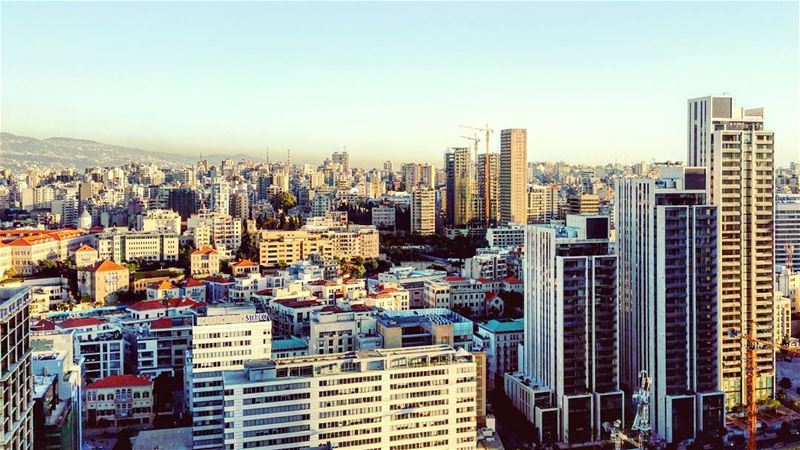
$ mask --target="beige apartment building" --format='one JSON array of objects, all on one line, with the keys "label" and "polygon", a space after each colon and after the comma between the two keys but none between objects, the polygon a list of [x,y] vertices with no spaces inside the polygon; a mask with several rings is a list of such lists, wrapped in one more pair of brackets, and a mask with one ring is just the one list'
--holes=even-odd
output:
[{"label": "beige apartment building", "polygon": [[205,277],[213,275],[219,272],[220,266],[220,257],[218,252],[211,246],[202,246],[202,247],[192,252],[190,256],[190,271],[192,277]]},{"label": "beige apartment building", "polygon": [[[726,394],[726,406],[730,408],[746,402],[746,344],[733,332],[738,329],[759,339],[771,340],[773,335],[774,226],[773,222],[774,196],[774,132],[764,128],[764,108],[746,109],[734,106],[733,97],[712,96],[688,100],[688,165],[708,167],[706,185],[711,204],[719,206],[720,221],[719,254],[719,300],[721,315],[721,364],[722,388]],[[775,361],[773,349],[762,348],[757,351],[757,397],[761,399],[773,397],[775,392]]]},{"label": "beige apartment building", "polygon": [[412,194],[411,217],[411,234],[430,235],[436,233],[435,192],[432,188],[421,188],[416,190]]},{"label": "beige apartment building", "polygon": [[294,231],[274,230],[263,230],[258,234],[259,250],[259,261],[262,266],[271,266],[286,265],[309,258],[313,254],[317,254],[326,259],[335,258],[375,258],[379,256],[379,234],[376,228],[369,226],[351,226],[344,228],[327,229],[320,231],[312,231],[304,229]]},{"label": "beige apartment building", "polygon": [[109,260],[105,260],[87,268],[78,271],[78,288],[81,295],[87,295],[94,301],[103,304],[107,302],[116,300],[118,293],[128,291],[129,287],[129,271],[127,268]]},{"label": "beige apartment building", "polygon": [[500,176],[499,190],[500,194],[500,224],[517,223],[526,223],[527,219],[527,133],[525,129],[506,129],[501,131]]}]

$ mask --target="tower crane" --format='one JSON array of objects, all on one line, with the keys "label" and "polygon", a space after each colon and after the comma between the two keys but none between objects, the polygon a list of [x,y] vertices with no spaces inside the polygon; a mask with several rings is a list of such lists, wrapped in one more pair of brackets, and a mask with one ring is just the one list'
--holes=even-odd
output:
[{"label": "tower crane", "polygon": [[757,444],[756,436],[758,411],[756,399],[756,393],[755,380],[757,373],[756,351],[761,347],[767,347],[777,351],[784,351],[798,355],[800,355],[800,349],[780,345],[770,341],[764,340],[742,332],[741,328],[733,328],[727,333],[731,336],[738,337],[747,344],[746,363],[747,407],[746,419],[748,435],[747,450],[757,450]]},{"label": "tower crane", "polygon": [[634,438],[625,433],[623,429],[621,420],[617,419],[613,423],[605,422],[602,425],[605,430],[610,433],[610,440],[615,444],[615,450],[621,450],[624,443],[632,445],[636,448],[642,449],[647,447],[650,440],[650,415],[649,411],[651,379],[646,370],[641,370],[639,374],[640,387],[632,396],[636,411],[631,431],[637,433],[638,437]]},{"label": "tower crane", "polygon": [[480,138],[475,135],[471,137],[469,136],[463,136],[463,135],[460,137],[469,140],[473,142],[474,152],[475,164],[477,164],[478,154],[478,145],[480,142]]},{"label": "tower crane", "polygon": [[[484,217],[485,227],[489,229],[490,214],[489,216],[490,208],[490,180],[492,175],[491,173],[489,160],[490,142],[490,136],[494,131],[487,123],[483,128],[479,127],[460,125],[461,128],[470,129],[485,132],[486,154],[484,164],[484,205],[485,203],[484,212]],[[476,153],[476,163],[477,161],[477,151]],[[477,147],[477,141],[476,143],[476,149]]]}]

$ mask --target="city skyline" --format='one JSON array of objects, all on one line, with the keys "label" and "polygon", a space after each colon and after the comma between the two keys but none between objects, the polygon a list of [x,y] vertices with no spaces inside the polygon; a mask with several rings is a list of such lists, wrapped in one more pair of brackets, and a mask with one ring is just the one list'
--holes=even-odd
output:
[{"label": "city skyline", "polygon": [[[2,4],[2,131],[40,138],[66,136],[198,157],[201,153],[262,155],[267,146],[276,161],[292,149],[292,161],[305,162],[347,148],[355,167],[376,167],[385,159],[409,159],[441,165],[445,148],[470,145],[459,125],[493,126],[492,151],[499,154],[500,128],[526,128],[532,137],[526,160],[595,164],[647,160],[685,160],[685,115],[687,99],[726,91],[747,107],[764,107],[771,128],[781,138],[776,144],[776,162],[780,167],[798,159],[798,7],[797,3],[599,4],[481,4],[371,5],[199,4],[189,10],[173,4]],[[727,25],[697,41],[694,33],[679,32],[705,26],[707,12]],[[45,60],[60,76],[41,68]],[[780,60],[782,70],[764,71]],[[746,53],[747,64],[737,62]]]}]

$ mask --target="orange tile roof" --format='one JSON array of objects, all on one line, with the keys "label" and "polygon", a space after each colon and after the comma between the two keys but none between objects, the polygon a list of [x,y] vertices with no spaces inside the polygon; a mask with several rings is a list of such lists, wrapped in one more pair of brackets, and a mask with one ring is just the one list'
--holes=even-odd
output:
[{"label": "orange tile roof", "polygon": [[89,384],[85,389],[97,389],[112,388],[131,387],[152,385],[152,381],[148,377],[139,375],[123,374],[125,375],[114,375],[103,378]]},{"label": "orange tile roof", "polygon": [[101,262],[96,263],[94,267],[89,272],[104,272],[111,271],[128,270],[127,268],[116,263],[110,260],[106,260]]},{"label": "orange tile roof", "polygon": [[201,248],[196,250],[192,252],[192,255],[218,254],[218,253],[213,247],[209,246],[202,246]]},{"label": "orange tile roof", "polygon": [[258,265],[248,259],[244,260],[238,261],[231,264],[231,267],[251,267],[256,266]]},{"label": "orange tile roof", "polygon": [[161,290],[165,290],[176,289],[176,286],[166,280],[162,280],[161,282],[152,283],[147,287],[151,289]]},{"label": "orange tile roof", "polygon": [[97,251],[91,246],[86,244],[84,244],[79,247],[79,248],[75,250],[75,253],[82,252],[93,252]]}]

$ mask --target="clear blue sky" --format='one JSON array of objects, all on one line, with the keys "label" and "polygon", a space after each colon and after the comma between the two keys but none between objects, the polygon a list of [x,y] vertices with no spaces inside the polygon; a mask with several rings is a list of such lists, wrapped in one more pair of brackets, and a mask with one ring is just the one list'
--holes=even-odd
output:
[{"label": "clear blue sky", "polygon": [[[467,144],[458,125],[490,123],[494,128],[527,127],[530,160],[600,163],[610,161],[685,160],[687,98],[727,92],[742,106],[765,106],[767,126],[775,130],[779,165],[799,160],[798,3],[432,3],[2,3],[0,7],[0,81],[2,131],[37,137],[66,136],[189,154],[238,152],[259,153],[268,146],[274,159],[291,147],[294,160],[313,161],[345,146],[359,167],[385,160],[440,162],[446,147]],[[499,149],[497,132],[491,145]]]}]

